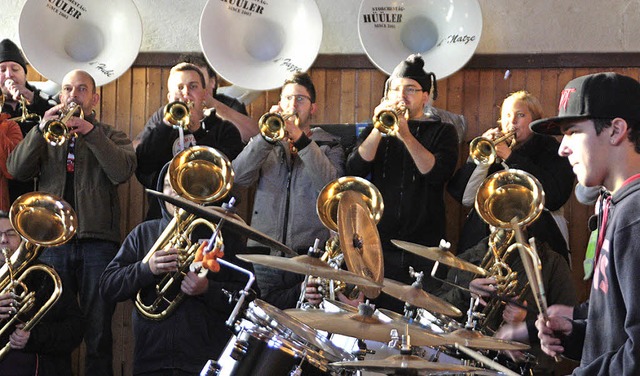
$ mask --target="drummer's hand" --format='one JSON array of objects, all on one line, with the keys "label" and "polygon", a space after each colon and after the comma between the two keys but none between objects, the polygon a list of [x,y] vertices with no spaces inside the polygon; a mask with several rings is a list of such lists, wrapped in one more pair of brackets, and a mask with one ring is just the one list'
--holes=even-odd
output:
[{"label": "drummer's hand", "polygon": [[481,304],[485,305],[488,303],[483,299],[489,297],[497,291],[496,282],[496,278],[490,277],[492,278],[476,278],[470,282],[469,288],[472,294],[479,297]]},{"label": "drummer's hand", "polygon": [[538,330],[538,336],[540,340],[542,350],[547,354],[554,357],[563,353],[564,351],[560,336],[570,335],[573,329],[571,321],[565,317],[557,316],[550,316],[545,320],[541,314],[536,321],[536,327]]},{"label": "drummer's hand", "polygon": [[[523,343],[529,343],[528,333],[525,321],[512,324],[506,324],[502,326],[498,329],[494,335],[495,338],[501,339],[509,341],[515,341]],[[504,351],[505,354],[515,361],[524,361],[526,358],[523,352],[515,350],[511,351]]]},{"label": "drummer's hand", "polygon": [[323,300],[323,296],[319,292],[317,287],[317,283],[311,281],[307,283],[305,293],[305,298],[311,305],[318,306]]},{"label": "drummer's hand", "polygon": [[[527,314],[527,310],[513,303],[508,303],[505,308],[503,312],[503,319],[505,322],[510,324],[522,322],[525,320]],[[527,306],[527,302],[525,300],[522,305]]]},{"label": "drummer's hand", "polygon": [[338,293],[337,297],[339,301],[357,308],[359,304],[364,303],[365,299],[364,293],[361,290],[358,295],[354,300],[350,299],[342,293]]},{"label": "drummer's hand", "polygon": [[550,316],[560,316],[565,317],[569,319],[573,319],[573,313],[574,307],[572,306],[563,305],[559,304],[556,304],[549,306],[547,310],[547,315]]},{"label": "drummer's hand", "polygon": [[200,276],[199,274],[192,271],[189,271],[185,276],[181,284],[181,291],[186,294],[191,296],[195,296],[204,294],[208,289],[208,279],[206,275]]},{"label": "drummer's hand", "polygon": [[171,248],[166,250],[159,250],[153,254],[149,261],[149,265],[151,270],[154,275],[158,275],[170,272],[176,271],[177,269],[178,250],[174,248]]}]

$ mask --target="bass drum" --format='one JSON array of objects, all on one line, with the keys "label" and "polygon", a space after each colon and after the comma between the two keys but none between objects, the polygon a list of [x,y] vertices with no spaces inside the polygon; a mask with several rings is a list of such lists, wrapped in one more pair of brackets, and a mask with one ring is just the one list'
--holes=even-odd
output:
[{"label": "bass drum", "polygon": [[356,360],[353,356],[333,344],[327,339],[311,328],[276,308],[261,300],[255,300],[250,304],[245,313],[245,317],[238,326],[238,333],[230,340],[218,361],[219,375],[224,376],[251,376],[255,375],[272,376],[288,376],[292,374],[298,374],[304,376],[321,376],[337,374],[331,371],[330,363],[345,360]]}]

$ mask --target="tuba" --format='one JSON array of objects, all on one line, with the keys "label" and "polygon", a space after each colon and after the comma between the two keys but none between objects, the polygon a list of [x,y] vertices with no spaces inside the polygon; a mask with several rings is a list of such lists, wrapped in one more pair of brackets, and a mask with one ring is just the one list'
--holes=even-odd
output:
[{"label": "tuba", "polygon": [[74,102],[70,102],[62,109],[60,118],[47,121],[42,129],[43,136],[49,145],[54,146],[61,146],[71,137],[71,133],[66,124],[71,117],[79,110],[79,114],[80,118],[84,118],[84,113],[80,105],[79,105]]},{"label": "tuba", "polygon": [[491,165],[496,161],[497,157],[495,146],[502,142],[508,142],[511,149],[515,144],[515,131],[511,130],[495,140],[491,140],[485,137],[476,137],[470,142],[469,149],[470,147],[469,155],[476,165]]},{"label": "tuba", "polygon": [[[13,331],[16,324],[24,324],[23,330],[28,331],[32,329],[48,311],[58,299],[62,292],[62,284],[60,278],[53,268],[45,265],[31,265],[39,256],[44,247],[63,245],[74,236],[77,228],[77,217],[70,205],[57,196],[40,192],[31,192],[17,198],[11,207],[9,215],[12,226],[22,236],[22,242],[16,251],[9,258],[8,250],[4,249],[5,263],[0,269],[0,289],[1,293],[14,292],[18,305],[16,312],[10,318],[1,321],[0,337],[7,337]],[[26,278],[33,273],[43,273],[53,282],[53,290],[47,300],[33,312],[37,304],[35,291],[30,291],[26,283]],[[7,341],[0,350],[0,360],[10,351],[10,345]]]},{"label": "tuba", "polygon": [[[481,266],[488,271],[487,277],[494,277],[497,282],[497,292],[499,297],[521,295],[528,286],[518,286],[517,273],[512,271],[508,264],[508,260],[514,250],[519,246],[528,247],[528,245],[513,243],[515,226],[519,228],[528,225],[538,218],[544,207],[544,193],[541,183],[532,175],[522,170],[510,169],[497,172],[488,177],[480,186],[476,195],[475,206],[477,212],[486,223],[496,228],[489,238],[489,250],[483,261]],[[501,312],[502,299],[492,299],[484,309],[482,315],[482,325],[485,326]]]},{"label": "tuba", "polygon": [[[172,313],[185,296],[180,290],[181,283],[194,260],[200,244],[192,242],[190,235],[198,225],[208,226],[212,232],[216,232],[216,225],[204,219],[200,218],[181,209],[177,209],[173,219],[154,244],[142,261],[147,264],[156,251],[168,248],[176,248],[180,250],[178,257],[178,270],[164,275],[160,281],[155,285],[151,294],[147,295],[143,290],[138,291],[135,301],[135,306],[142,316],[155,320],[162,320]],[[221,199],[231,190],[234,174],[229,160],[224,154],[213,148],[205,146],[193,146],[177,154],[171,161],[168,171],[171,186],[176,192],[180,196],[200,204],[212,203]],[[223,244],[222,237],[218,235],[215,246],[221,248]],[[153,299],[146,299],[151,295]]]},{"label": "tuba", "polygon": [[[321,191],[318,197],[316,208],[319,218],[326,228],[334,232],[339,231],[338,220],[338,206],[343,195],[347,192],[355,192],[360,194],[369,211],[370,218],[377,224],[381,219],[384,209],[382,195],[374,185],[365,179],[354,176],[345,176],[328,183]],[[357,287],[349,291],[349,287],[344,282],[319,279],[318,289],[325,298],[335,300],[335,294],[342,291],[348,298],[353,299],[358,295]],[[334,236],[327,241],[321,260],[327,262],[331,267],[338,268],[346,261],[338,237]],[[379,293],[379,289],[368,290],[364,293],[374,299]]]}]

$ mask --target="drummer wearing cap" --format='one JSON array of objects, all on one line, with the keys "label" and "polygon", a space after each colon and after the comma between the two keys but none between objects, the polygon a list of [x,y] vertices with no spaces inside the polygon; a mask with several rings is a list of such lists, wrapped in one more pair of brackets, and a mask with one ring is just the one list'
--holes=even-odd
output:
[{"label": "drummer wearing cap", "polygon": [[[397,65],[385,86],[385,95],[381,102],[374,110],[374,118],[381,112],[391,110],[400,112],[405,107],[407,111],[398,117],[398,128],[395,135],[386,136],[371,124],[362,131],[354,148],[347,160],[347,175],[370,176],[370,180],[379,190],[383,196],[385,211],[378,225],[383,250],[385,276],[409,284],[413,282],[408,272],[409,265],[428,274],[434,262],[403,252],[389,242],[393,239],[403,240],[427,246],[437,246],[445,236],[444,185],[452,176],[456,166],[458,154],[458,135],[453,125],[425,116],[423,109],[431,97],[433,87],[433,97],[438,96],[435,87],[435,74],[424,71],[424,62],[420,55],[412,55]],[[404,303],[394,300],[382,294],[376,302],[376,306],[401,311]],[[426,277],[424,285],[428,291],[436,287],[434,281]]]},{"label": "drummer wearing cap", "polygon": [[602,185],[612,194],[604,200],[596,251],[596,260],[586,320],[575,320],[553,315],[546,320],[539,317],[536,323],[543,350],[550,355],[560,354],[580,360],[580,366],[574,371],[573,375],[640,375],[640,305],[636,303],[640,288],[638,273],[640,266],[640,171],[640,83],[631,77],[609,72],[581,76],[569,82],[561,93],[557,117],[538,120],[529,125],[534,132],[563,135],[558,154],[567,157],[580,184],[589,187]]}]

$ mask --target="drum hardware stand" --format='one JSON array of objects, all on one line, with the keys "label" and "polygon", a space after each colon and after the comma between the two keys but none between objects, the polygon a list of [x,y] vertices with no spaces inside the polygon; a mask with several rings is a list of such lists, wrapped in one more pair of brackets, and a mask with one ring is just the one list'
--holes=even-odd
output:
[{"label": "drum hardware stand", "polygon": [[[302,283],[301,290],[298,301],[297,300],[296,307],[297,309],[318,308],[313,306],[310,304],[304,302],[305,298],[306,288],[309,283],[310,275],[305,275],[304,281]],[[318,248],[320,239],[316,238],[314,242],[313,246],[309,247],[307,254],[312,257],[319,258],[323,255]]]}]

